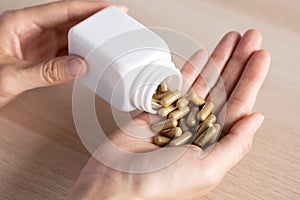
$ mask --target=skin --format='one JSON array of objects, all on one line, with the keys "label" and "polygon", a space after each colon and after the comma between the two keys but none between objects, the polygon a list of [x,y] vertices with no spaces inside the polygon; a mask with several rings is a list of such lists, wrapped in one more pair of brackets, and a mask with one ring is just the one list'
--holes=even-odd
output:
[{"label": "skin", "polygon": [[[204,195],[218,184],[224,175],[248,153],[252,145],[254,135],[263,123],[264,117],[261,113],[252,113],[253,106],[260,88],[267,74],[270,64],[270,56],[268,52],[260,49],[261,41],[261,33],[256,30],[249,30],[242,36],[236,32],[231,32],[225,35],[216,47],[211,56],[204,50],[197,51],[182,68],[182,74],[186,82],[183,91],[193,90],[208,100],[212,100],[216,107],[216,112],[225,119],[222,139],[206,152],[193,145],[175,148],[163,148],[155,160],[146,154],[141,160],[136,160],[121,154],[113,154],[110,143],[128,152],[137,153],[153,152],[160,149],[152,143],[152,133],[149,127],[156,118],[145,113],[142,114],[114,133],[105,141],[93,155],[85,166],[69,194],[68,199],[196,199]],[[0,106],[3,106],[23,92],[31,89],[59,84],[72,80],[86,73],[87,68],[82,59],[76,56],[67,56],[67,32],[70,27],[107,6],[112,5],[126,12],[128,8],[105,2],[73,1],[66,1],[53,3],[15,11],[8,11],[0,16]],[[129,170],[131,165],[138,161],[143,161],[134,166],[146,164],[152,166],[156,165],[182,150],[182,154],[170,164],[152,172],[136,174],[117,170],[105,165],[96,159],[104,155],[109,155],[113,160]],[[212,94],[216,95],[221,94],[221,85],[225,88],[223,97],[217,98],[212,98]],[[144,135],[151,137],[136,137]]]}]

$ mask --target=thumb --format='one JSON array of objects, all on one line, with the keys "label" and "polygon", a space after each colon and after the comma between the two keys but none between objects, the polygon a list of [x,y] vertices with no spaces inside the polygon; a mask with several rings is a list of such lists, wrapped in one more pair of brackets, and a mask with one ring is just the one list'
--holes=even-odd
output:
[{"label": "thumb", "polygon": [[[220,140],[212,150],[207,158],[208,162],[211,162],[209,166],[215,166],[219,169],[215,170],[220,173],[219,176],[220,177],[224,176],[227,171],[228,171],[235,165],[244,157],[246,153],[248,153],[252,145],[254,135],[258,130],[261,126],[264,120],[264,116],[259,113],[252,113],[239,121],[232,127],[230,131],[225,137]],[[216,166],[216,162],[219,162],[218,166]]]},{"label": "thumb", "polygon": [[73,80],[86,74],[87,70],[87,66],[83,59],[77,56],[64,56],[62,57],[56,57],[45,62],[39,63],[34,65],[29,68],[24,69],[22,78],[24,82],[28,82],[24,84],[28,87],[25,90],[36,88],[43,87],[60,84]]}]

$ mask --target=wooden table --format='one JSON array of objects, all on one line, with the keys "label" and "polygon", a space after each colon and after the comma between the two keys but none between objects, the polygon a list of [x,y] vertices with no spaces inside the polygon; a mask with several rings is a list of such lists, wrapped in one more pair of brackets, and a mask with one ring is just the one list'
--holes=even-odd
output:
[{"label": "wooden table", "polygon": [[[263,47],[271,52],[273,58],[271,70],[258,99],[255,110],[264,113],[267,118],[265,124],[256,136],[252,151],[235,167],[231,170],[218,187],[209,193],[204,199],[226,200],[239,199],[300,199],[300,128],[299,124],[300,116],[299,100],[300,94],[299,64],[300,60],[300,28],[299,24],[300,12],[300,2],[296,0],[281,1],[277,0],[253,1],[225,0],[204,1],[198,0],[154,0],[150,1],[128,0],[117,0],[113,1],[127,5],[131,9],[129,13],[148,26],[161,27],[174,29],[190,36],[210,50],[226,31],[235,30],[242,32],[250,28],[257,28],[262,31],[264,38]],[[88,153],[80,142],[74,127],[71,104],[72,90],[72,83],[66,85],[31,91],[24,94],[14,102],[0,111],[0,199],[64,199],[79,173],[89,157]],[[23,1],[12,0],[0,2],[1,10],[24,7],[39,2],[46,2],[37,0]],[[111,131],[116,128],[111,119],[106,118],[107,130]],[[104,101],[98,100],[97,104],[101,106]]]}]

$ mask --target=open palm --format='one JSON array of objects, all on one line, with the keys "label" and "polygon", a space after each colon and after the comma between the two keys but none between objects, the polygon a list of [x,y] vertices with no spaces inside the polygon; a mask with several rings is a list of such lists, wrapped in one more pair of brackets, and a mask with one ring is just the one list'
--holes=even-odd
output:
[{"label": "open palm", "polygon": [[[223,176],[250,150],[255,132],[260,128],[264,118],[260,113],[251,113],[260,88],[267,74],[270,63],[270,56],[268,52],[260,49],[261,41],[261,34],[255,30],[249,30],[241,37],[239,33],[231,32],[224,36],[215,49],[210,58],[205,50],[197,51],[182,68],[182,74],[188,86],[182,90],[186,91],[192,89],[203,97],[211,100],[216,106],[215,112],[225,119],[222,134],[223,138],[212,147],[208,153],[193,145],[173,148],[172,147],[160,148],[151,143],[153,134],[149,128],[155,117],[144,113],[136,118],[125,126],[112,134],[109,139],[98,149],[82,171],[80,176],[70,194],[70,199],[85,197],[89,199],[105,199],[105,197],[113,199],[134,199],[138,197],[142,199],[195,199],[205,194],[219,183]],[[112,166],[107,166],[97,160],[108,158]],[[119,153],[113,150],[112,145],[130,153]],[[224,96],[219,98],[211,98],[223,92]],[[138,158],[136,153],[143,154]],[[219,72],[212,75],[212,71]]]}]

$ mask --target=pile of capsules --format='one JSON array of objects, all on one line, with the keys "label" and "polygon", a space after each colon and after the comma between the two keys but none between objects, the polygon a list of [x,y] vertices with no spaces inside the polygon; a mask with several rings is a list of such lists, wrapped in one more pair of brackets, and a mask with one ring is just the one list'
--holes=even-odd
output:
[{"label": "pile of capsules", "polygon": [[169,91],[168,86],[166,81],[163,81],[157,89],[152,99],[152,108],[158,111],[158,114],[162,117],[166,117],[166,120],[156,123],[151,126],[151,130],[159,135],[154,137],[154,144],[162,147],[167,145],[172,146],[180,146],[193,143],[203,149],[204,149],[213,144],[219,139],[221,132],[221,126],[216,122],[217,120],[216,116],[212,113],[214,106],[212,102],[207,102],[201,97],[199,95],[192,91],[185,95],[182,95],[181,91],[178,90],[173,92]]}]

